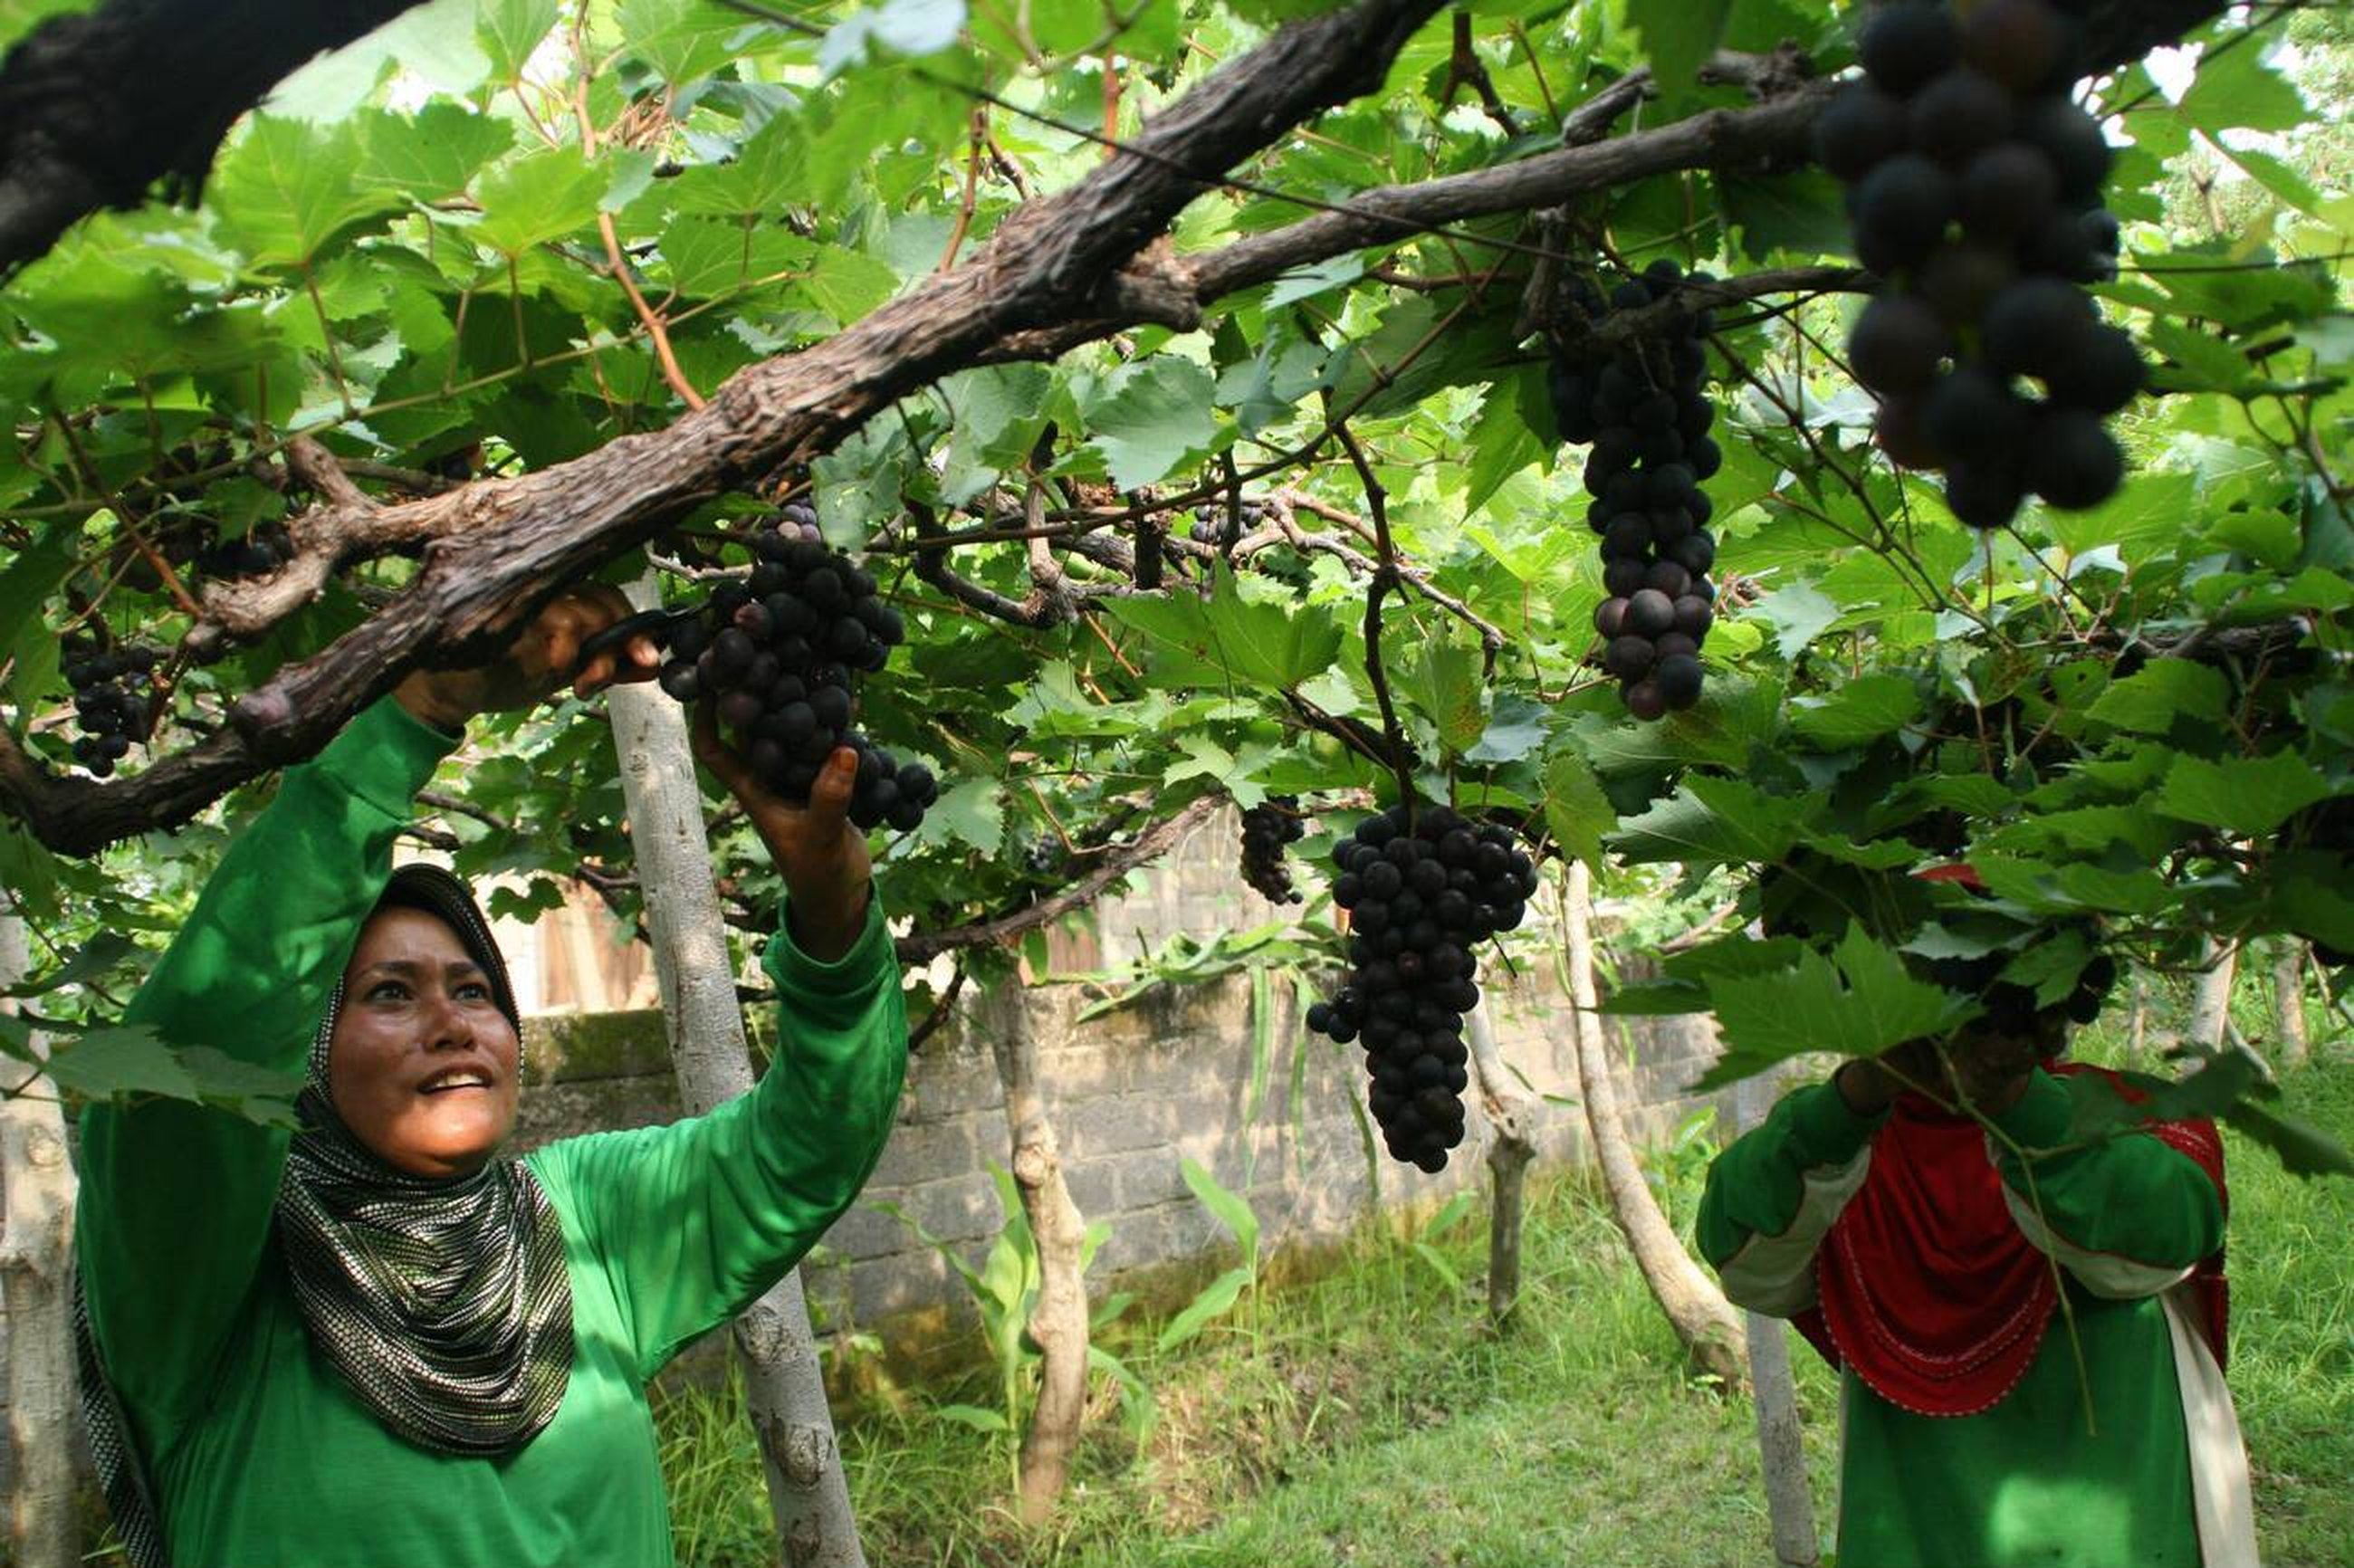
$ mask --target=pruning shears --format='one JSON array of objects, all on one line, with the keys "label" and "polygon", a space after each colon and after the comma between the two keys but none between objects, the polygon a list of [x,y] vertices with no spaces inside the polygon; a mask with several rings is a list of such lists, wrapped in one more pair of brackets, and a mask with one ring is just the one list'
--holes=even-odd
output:
[{"label": "pruning shears", "polygon": [[698,618],[702,611],[698,609],[657,609],[636,612],[590,636],[581,644],[571,672],[575,678],[599,655],[610,652],[639,635],[652,635],[658,643],[664,643],[677,628]]}]

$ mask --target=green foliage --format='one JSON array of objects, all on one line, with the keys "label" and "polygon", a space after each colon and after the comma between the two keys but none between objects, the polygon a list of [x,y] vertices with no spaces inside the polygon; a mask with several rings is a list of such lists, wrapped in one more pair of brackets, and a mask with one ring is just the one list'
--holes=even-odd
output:
[{"label": "green foliage", "polygon": [[[940,773],[942,805],[882,862],[884,900],[925,928],[990,918],[1069,885],[1100,849],[1204,794],[1301,794],[1340,817],[1393,793],[1395,777],[1339,737],[1383,718],[1363,639],[1368,563],[1386,540],[1407,576],[1384,592],[1384,681],[1426,793],[1509,819],[1563,853],[1739,889],[1740,915],[1804,945],[1670,976],[1627,1004],[1715,1008],[1743,1071],[1796,1048],[1788,1017],[1820,1024],[1817,1046],[1867,1051],[1964,1012],[1923,993],[1903,961],[1985,942],[2011,950],[2039,921],[2096,919],[2106,945],[2145,964],[2176,965],[2208,941],[2282,933],[2354,947],[2354,865],[2315,825],[2354,793],[2354,535],[2343,456],[2354,429],[2346,38],[2306,17],[2293,54],[2232,13],[2172,91],[2132,66],[2091,90],[2133,129],[2114,184],[2128,264],[2102,303],[2158,361],[2152,388],[2120,420],[2136,476],[2110,503],[1976,536],[1870,443],[1871,405],[1837,360],[1850,302],[1785,295],[1720,313],[1711,359],[1726,466],[1713,481],[1721,595],[1702,705],[1652,726],[1626,722],[1587,660],[1598,582],[1575,450],[1555,443],[1540,334],[1519,335],[1537,249],[1610,276],[1662,257],[1728,272],[1838,260],[1837,197],[1817,173],[1670,171],[1582,195],[1556,231],[1509,213],[1327,257],[1206,305],[1199,331],[1142,326],[1040,364],[966,365],[787,472],[746,475],[608,574],[742,565],[728,524],[789,488],[813,495],[829,535],[870,556],[910,635],[862,717],[875,741]],[[821,3],[780,28],[710,0],[449,0],[314,68],[232,133],[198,207],[96,216],[0,292],[12,353],[0,375],[0,711],[38,760],[63,770],[71,736],[60,637],[175,641],[189,621],[146,549],[183,530],[238,538],[316,503],[281,462],[289,437],[313,436],[387,500],[465,478],[533,471],[669,424],[749,366],[805,351],[989,242],[1023,202],[1096,170],[1107,103],[1123,136],[1307,5]],[[1828,66],[1847,60],[1851,9],[1819,0],[1479,5],[1464,14],[1493,100],[1473,104],[1444,23],[1411,39],[1383,85],[1236,170],[1257,185],[1322,203],[1500,166],[1553,145],[1562,115],[1647,66],[1662,86],[1643,127],[1740,101],[1697,75],[1709,50],[1797,43]],[[610,748],[592,708],[490,726],[446,783],[461,869],[516,874],[527,908],[579,863],[626,858]],[[75,868],[0,832],[0,863],[52,942],[163,928],[249,798],[171,846]],[[167,663],[167,717],[132,772],[213,734],[240,692],[359,626],[416,571],[398,553],[351,565],[320,599],[217,665]],[[1187,260],[1301,219],[1299,201],[1205,189],[1167,239]],[[1055,601],[1017,537],[1032,516],[1099,524],[1089,546],[1048,551],[1087,606],[1073,619],[976,610]],[[722,841],[744,922],[765,927],[778,890],[740,825]],[[1981,867],[1998,933],[1912,873],[1961,857]],[[1142,506],[1179,546],[1155,590],[1121,580]],[[0,40],[59,5],[0,5]],[[915,540],[960,535],[917,573]],[[966,81],[1021,107],[976,112]]]}]

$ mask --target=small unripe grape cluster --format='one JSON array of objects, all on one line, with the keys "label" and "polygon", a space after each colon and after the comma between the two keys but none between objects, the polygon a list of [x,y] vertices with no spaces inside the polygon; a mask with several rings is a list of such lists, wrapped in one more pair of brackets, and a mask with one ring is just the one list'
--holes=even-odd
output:
[{"label": "small unripe grape cluster", "polygon": [[1518,926],[1540,884],[1534,864],[1500,824],[1476,824],[1444,806],[1414,812],[1401,805],[1368,818],[1334,846],[1333,902],[1351,912],[1350,970],[1337,994],[1309,1008],[1308,1026],[1339,1043],[1362,1042],[1370,1073],[1369,1107],[1393,1158],[1436,1173],[1464,1137],[1469,1053],[1463,1039],[1464,1017],[1479,1001],[1477,943]]},{"label": "small unripe grape cluster", "polygon": [[1271,903],[1280,905],[1302,902],[1302,895],[1295,888],[1286,864],[1285,848],[1306,835],[1306,825],[1299,811],[1297,797],[1271,797],[1267,802],[1243,810],[1241,831],[1241,873],[1244,882]]},{"label": "small unripe grape cluster", "polygon": [[61,668],[73,694],[80,734],[70,747],[75,760],[96,778],[109,778],[134,743],[146,736],[154,714],[155,700],[150,677],[159,658],[156,649],[133,642],[104,651],[90,643],[69,646]]},{"label": "small unripe grape cluster", "polygon": [[904,765],[854,727],[856,675],[879,672],[906,633],[901,615],[879,599],[875,577],[824,546],[813,511],[792,503],[752,538],[755,561],[748,581],[728,580],[713,588],[700,617],[673,626],[664,637],[668,657],[658,678],[663,690],[684,704],[713,700],[718,719],[752,771],[772,792],[790,803],[804,805],[829,756],[844,745],[857,752],[859,771],[848,815],[860,829],[915,830],[938,794],[937,779],[922,764]]},{"label": "small unripe grape cluster", "polygon": [[[1549,386],[1563,439],[1592,447],[1585,471],[1589,527],[1599,537],[1606,597],[1595,614],[1601,667],[1621,683],[1621,697],[1631,715],[1647,722],[1697,703],[1704,682],[1699,652],[1713,623],[1715,539],[1707,527],[1713,508],[1702,483],[1722,468],[1722,451],[1710,435],[1715,409],[1705,393],[1707,364],[1703,340],[1714,326],[1712,312],[1677,313],[1666,334],[1632,339],[1606,359],[1585,362],[1556,355]],[[1583,278],[1575,284],[1580,306],[1597,323],[1613,312],[1646,309],[1710,278],[1663,260],[1617,288],[1607,301]]]},{"label": "small unripe grape cluster", "polygon": [[[1887,282],[1856,323],[1848,347],[1853,374],[1880,398],[1877,439],[1893,461],[1909,468],[1944,471],[1948,504],[1966,524],[1986,530],[2008,524],[2030,493],[2058,507],[2079,510],[2105,501],[2123,482],[2124,454],[2103,423],[2142,390],[2147,366],[2130,334],[2103,322],[2083,286],[2115,276],[2120,227],[2101,196],[2112,157],[2100,124],[2067,96],[2084,64],[2082,2],[1979,0],[1960,18],[1942,4],[1908,0],[1878,12],[1859,39],[1866,78],[1845,88],[1816,123],[1818,159],[1847,185],[1858,258]],[[2020,391],[2029,379],[2041,383],[2041,399]]]}]

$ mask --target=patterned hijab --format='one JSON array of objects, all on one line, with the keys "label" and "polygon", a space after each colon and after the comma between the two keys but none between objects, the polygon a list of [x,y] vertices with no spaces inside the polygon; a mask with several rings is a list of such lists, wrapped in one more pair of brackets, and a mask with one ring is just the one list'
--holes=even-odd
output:
[{"label": "patterned hijab", "polygon": [[[494,1160],[471,1175],[440,1180],[398,1171],[361,1144],[334,1110],[329,1090],[329,1050],[345,1000],[340,979],[315,1033],[297,1110],[304,1126],[292,1139],[277,1206],[277,1232],[293,1294],[312,1339],[366,1407],[398,1436],[437,1453],[489,1456],[516,1451],[547,1425],[563,1399],[573,1356],[571,1298],[559,1224],[542,1187],[520,1160]],[[138,1568],[164,1563],[152,1494],[96,1363],[84,1314],[79,1312],[93,1447],[121,1533]],[[413,864],[398,870],[376,907],[421,910],[448,925],[487,978],[498,1010],[521,1032],[509,977],[485,922],[463,882],[438,867]]]}]

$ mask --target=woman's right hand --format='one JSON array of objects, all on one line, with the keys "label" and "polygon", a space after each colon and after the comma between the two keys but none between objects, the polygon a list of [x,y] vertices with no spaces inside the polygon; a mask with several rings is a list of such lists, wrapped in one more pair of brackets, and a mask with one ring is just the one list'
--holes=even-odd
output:
[{"label": "woman's right hand", "polygon": [[650,680],[659,672],[663,652],[650,636],[634,637],[620,651],[601,654],[574,676],[572,668],[585,641],[630,615],[632,608],[618,589],[600,584],[580,584],[566,588],[544,606],[503,657],[477,668],[414,671],[394,690],[395,700],[418,719],[450,732],[461,732],[470,719],[482,713],[526,709],[550,699],[570,679],[574,694],[584,698],[610,685]]}]

